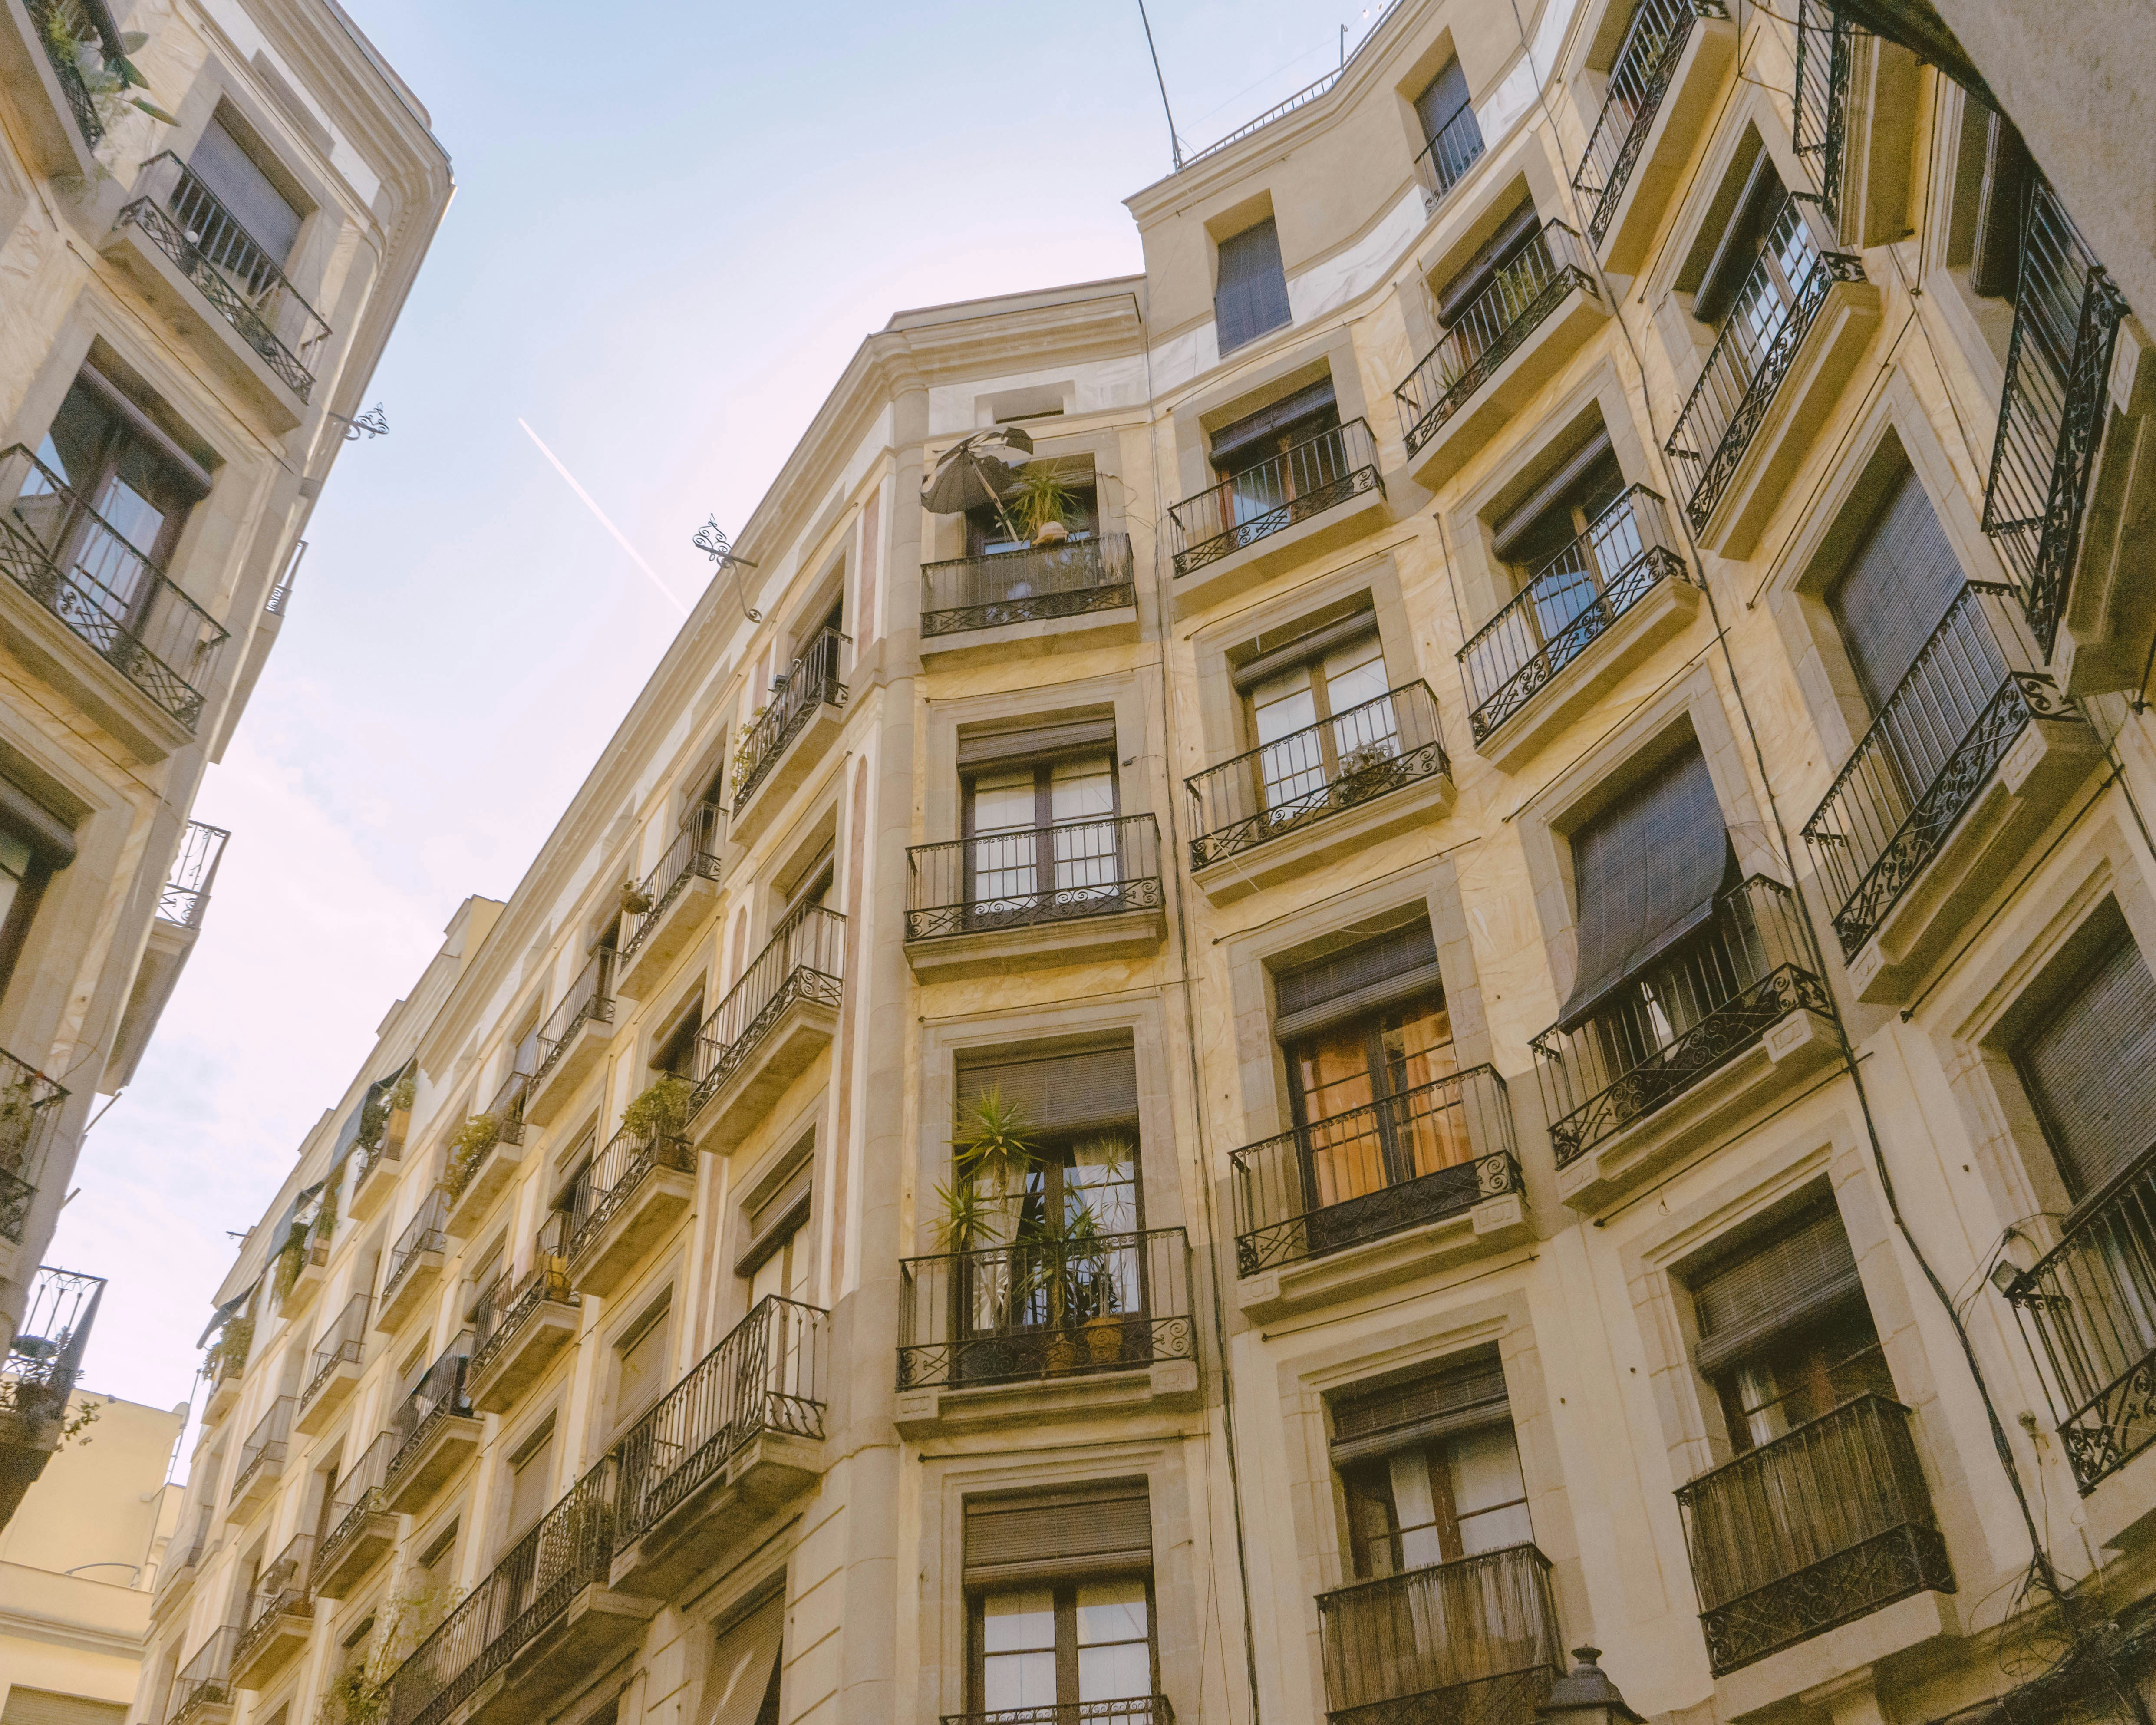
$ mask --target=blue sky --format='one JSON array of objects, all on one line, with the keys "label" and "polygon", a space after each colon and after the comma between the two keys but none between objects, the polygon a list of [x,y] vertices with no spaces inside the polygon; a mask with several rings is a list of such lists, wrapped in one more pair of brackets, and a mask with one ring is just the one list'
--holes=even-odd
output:
[{"label": "blue sky", "polygon": [[[393,434],[346,447],[312,520],[308,553],[281,639],[224,764],[211,771],[195,812],[234,833],[199,942],[136,1080],[88,1138],[49,1261],[111,1278],[87,1366],[90,1388],[158,1405],[188,1399],[211,1293],[317,1117],[339,1097],[388,1008],[418,976],[465,894],[506,896],[670,640],[680,619],[518,429],[527,420],[685,604],[709,568],[688,541],[709,511],[737,531],[862,337],[898,309],[1137,270],[1140,248],[1122,199],[1167,171],[1168,136],[1135,1],[699,7],[348,0],[354,18],[429,109],[460,187],[375,379]],[[1297,0],[1148,0],[1163,70],[1185,141],[1207,144],[1327,71],[1378,8]]]}]

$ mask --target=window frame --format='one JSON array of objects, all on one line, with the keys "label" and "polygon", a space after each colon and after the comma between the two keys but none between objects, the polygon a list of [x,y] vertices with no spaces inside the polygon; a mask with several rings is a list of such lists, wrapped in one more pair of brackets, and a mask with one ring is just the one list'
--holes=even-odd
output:
[{"label": "window frame", "polygon": [[1142,1581],[1146,1600],[1150,1694],[1162,1693],[1160,1640],[1156,1588],[1152,1568],[1113,1565],[1086,1576],[1041,1584],[1017,1584],[1004,1587],[973,1586],[966,1590],[967,1641],[966,1711],[977,1715],[987,1713],[986,1696],[985,1603],[991,1595],[1005,1593],[1048,1592],[1055,1599],[1058,1701],[1052,1705],[1075,1713],[1078,1707],[1079,1645],[1076,1640],[1075,1599],[1079,1589],[1091,1584],[1135,1579]]}]

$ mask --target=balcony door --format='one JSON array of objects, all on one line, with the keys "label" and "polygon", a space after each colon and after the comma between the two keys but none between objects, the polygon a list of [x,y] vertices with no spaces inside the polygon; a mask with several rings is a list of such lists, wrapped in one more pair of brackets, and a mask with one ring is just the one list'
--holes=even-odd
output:
[{"label": "balcony door", "polygon": [[1820,249],[1799,202],[1787,191],[1764,147],[1759,147],[1739,188],[1730,217],[1714,242],[1694,298],[1694,315],[1730,340],[1743,376],[1748,379],[1820,266]]},{"label": "balcony door", "polygon": [[1122,870],[1117,839],[1118,792],[1112,749],[1112,725],[1088,723],[989,739],[961,753],[963,777],[967,927],[981,929],[1034,920],[1045,910],[1111,908],[1119,901]]},{"label": "balcony door", "polygon": [[259,164],[253,151],[217,117],[213,117],[189,158],[188,167],[241,230],[234,234],[208,208],[189,209],[187,189],[176,193],[176,213],[190,223],[191,237],[234,285],[251,300],[260,300],[277,285],[303,223],[303,214]]},{"label": "balcony door", "polygon": [[1539,644],[1560,636],[1615,578],[1636,562],[1643,550],[1637,523],[1629,508],[1617,508],[1627,489],[1607,431],[1599,429],[1525,501],[1495,525],[1492,550],[1517,571],[1521,589],[1533,595],[1529,603]]},{"label": "balcony door", "polygon": [[1236,682],[1245,690],[1250,728],[1257,746],[1252,762],[1260,808],[1300,812],[1358,773],[1380,768],[1399,756],[1399,725],[1389,695],[1386,669],[1374,618],[1362,613],[1342,629],[1328,629],[1305,644],[1265,655],[1236,675]]},{"label": "balcony door", "polygon": [[1496,233],[1435,294],[1435,313],[1449,339],[1440,345],[1443,384],[1449,388],[1510,330],[1542,285],[1542,276],[1531,267],[1540,256],[1542,220],[1532,200],[1521,203],[1501,224]]},{"label": "balcony door", "polygon": [[1209,459],[1219,478],[1224,516],[1221,531],[1250,523],[1346,476],[1346,458],[1337,440],[1323,437],[1342,424],[1331,380],[1305,388],[1212,434]]}]

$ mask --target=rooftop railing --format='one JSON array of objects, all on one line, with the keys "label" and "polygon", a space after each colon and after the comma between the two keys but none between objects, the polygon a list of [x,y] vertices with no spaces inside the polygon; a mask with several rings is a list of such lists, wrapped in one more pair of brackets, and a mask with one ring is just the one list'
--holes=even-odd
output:
[{"label": "rooftop railing", "polygon": [[207,687],[228,634],[224,629],[23,444],[0,452],[0,495],[12,499],[0,519],[0,569],[170,716],[193,732],[202,717]]},{"label": "rooftop railing", "polygon": [[161,896],[157,915],[163,920],[185,928],[199,927],[230,832],[190,819]]},{"label": "rooftop railing", "polygon": [[1954,1583],[1915,1445],[1910,1409],[1876,1394],[1861,1396],[1691,1481],[1677,1492],[1712,1671],[1718,1676],[1922,1590],[1954,1591]]},{"label": "rooftop railing", "polygon": [[312,1534],[300,1534],[291,1540],[277,1558],[261,1570],[247,1604],[244,1625],[235,1644],[233,1662],[244,1671],[261,1644],[274,1634],[278,1618],[306,1613],[310,1609],[315,1539]]},{"label": "rooftop railing", "polygon": [[783,675],[775,680],[771,696],[735,752],[736,783],[733,812],[737,818],[789,743],[808,725],[820,705],[843,706],[847,697],[846,685],[839,680],[840,637],[837,630],[824,629],[811,641]]},{"label": "rooftop railing", "polygon": [[724,810],[719,803],[700,803],[688,811],[662,855],[637,889],[649,906],[644,911],[624,916],[619,963],[625,965],[642,947],[692,878],[717,881],[721,870],[721,849],[724,837]]},{"label": "rooftop railing", "polygon": [[1972,582],[1957,597],[1853,752],[1802,832],[1818,867],[1844,956],[1853,958],[1934,855],[2025,728],[2037,716],[2068,716],[2071,711],[2048,677],[2032,668],[2011,588]]},{"label": "rooftop railing", "polygon": [[505,1267],[481,1292],[474,1309],[470,1376],[480,1376],[544,1302],[577,1303],[578,1297],[571,1290],[566,1268],[572,1217],[567,1211],[552,1210],[536,1234],[532,1262],[521,1275]]},{"label": "rooftop railing", "polygon": [[1387,20],[1399,0],[1386,0],[1353,51],[1344,55],[1340,66],[1265,111],[1260,116],[1194,153],[1176,157],[1176,168],[1178,172],[1229,147],[1250,136],[1310,104],[1329,91],[1344,74],[1347,69]]},{"label": "rooftop railing", "polygon": [[588,1023],[612,1024],[614,1014],[613,988],[618,955],[613,949],[602,947],[593,951],[537,1034],[538,1061],[531,1081],[535,1086],[547,1077],[575,1035]]},{"label": "rooftop railing", "polygon": [[1519,593],[1459,650],[1474,705],[1470,723],[1477,745],[1488,738],[1614,624],[1664,580],[1690,580],[1688,567],[1671,542],[1661,497],[1643,485],[1634,485],[1572,542],[1536,570]]},{"label": "rooftop railing", "polygon": [[313,1353],[309,1378],[298,1399],[303,1409],[316,1399],[341,1366],[361,1364],[363,1360],[367,1316],[372,1304],[367,1292],[356,1293],[324,1332]]},{"label": "rooftop railing", "polygon": [[772,937],[696,1033],[691,1111],[692,1115],[732,1077],[789,1006],[804,999],[837,1007],[841,1000],[846,918],[817,904],[805,902],[787,915]]},{"label": "rooftop railing", "polygon": [[1589,242],[1598,247],[1604,242],[1689,39],[1701,18],[1727,16],[1721,0],[1640,0],[1611,69],[1602,107],[1572,185],[1588,215],[1586,223]]},{"label": "rooftop railing", "polygon": [[228,1707],[238,1699],[229,1676],[239,1630],[229,1626],[216,1630],[180,1669],[169,1692],[164,1717],[166,1725],[182,1725],[213,1707]]},{"label": "rooftop railing", "polygon": [[287,280],[276,260],[187,165],[169,151],[146,161],[136,182],[136,195],[118,212],[115,227],[135,224],[193,285],[280,380],[303,403],[308,400],[316,379],[311,367],[331,332],[328,325]]},{"label": "rooftop railing", "polygon": [[339,1477],[331,1510],[331,1527],[321,1543],[316,1556],[316,1571],[327,1571],[373,1516],[386,1512],[382,1491],[389,1463],[401,1440],[394,1431],[385,1431],[378,1435]]},{"label": "rooftop railing", "polygon": [[1554,1025],[1533,1040],[1557,1164],[1567,1166],[1599,1142],[1658,1109],[1759,1041],[1774,1024],[1802,1009],[1831,1015],[1828,991],[1815,971],[1790,889],[1763,876],[1753,876],[1720,896],[1707,923],[1629,978],[1570,1029]]},{"label": "rooftop railing", "polygon": [[52,1137],[69,1091],[25,1062],[0,1049],[0,1235],[20,1244]]},{"label": "rooftop railing", "polygon": [[1450,765],[1440,738],[1438,706],[1426,683],[1417,680],[1277,739],[1186,779],[1193,805],[1191,866],[1198,870],[1411,784],[1448,774]]},{"label": "rooftop railing", "polygon": [[229,1497],[235,1501],[241,1497],[259,1471],[268,1466],[281,1467],[287,1454],[296,1398],[286,1394],[274,1400],[241,1446]]},{"label": "rooftop railing", "polygon": [[1528,1725],[1563,1665],[1548,1559],[1532,1544],[1521,1544],[1343,1587],[1317,1598],[1330,1725],[1388,1725],[1401,1720],[1467,1720]]},{"label": "rooftop railing", "polygon": [[624,1435],[617,1447],[620,1482],[616,1527],[617,1548],[624,1549],[725,1470],[728,1459],[766,1432],[812,1440],[824,1437],[828,1312],[772,1295],[765,1298]]},{"label": "rooftop railing", "polygon": [[921,634],[932,637],[1125,607],[1136,603],[1131,546],[1127,535],[1113,534],[924,564]]},{"label": "rooftop railing", "polygon": [[1422,449],[1576,288],[1599,295],[1590,260],[1572,228],[1553,218],[1499,271],[1492,281],[1453,317],[1445,332],[1394,392],[1409,454]]},{"label": "rooftop railing", "polygon": [[676,1133],[653,1129],[639,1131],[624,1126],[575,1179],[569,1198],[567,1252],[572,1261],[586,1251],[654,1171],[695,1172],[695,1153],[687,1140]]},{"label": "rooftop railing", "polygon": [[1505,1084],[1494,1068],[1484,1065],[1244,1147],[1230,1154],[1237,1229],[1238,1273],[1248,1277],[1279,1265],[1314,1258],[1467,1210],[1485,1199],[1524,1190]]},{"label": "rooftop railing", "polygon": [[1158,824],[1152,814],[1145,814],[992,834],[910,849],[906,938],[911,941],[1080,920],[1163,906]]},{"label": "rooftop railing", "polygon": [[390,1248],[388,1272],[382,1285],[382,1301],[385,1307],[425,1254],[444,1252],[447,1242],[445,1226],[449,1195],[439,1187],[430,1191]]},{"label": "rooftop railing", "polygon": [[1374,440],[1365,421],[1357,419],[1320,433],[1261,462],[1231,472],[1203,491],[1170,507],[1169,536],[1176,576],[1186,576],[1369,490],[1383,489]]},{"label": "rooftop railing", "polygon": [[474,1417],[466,1388],[472,1332],[461,1332],[432,1364],[392,1414],[388,1429],[393,1441],[384,1471],[384,1485],[394,1486],[399,1476],[423,1452],[434,1433],[449,1419]]},{"label": "rooftop railing", "polygon": [[1444,122],[1415,160],[1415,171],[1432,211],[1447,197],[1466,173],[1485,153],[1486,143],[1472,106],[1464,104],[1457,112]]}]

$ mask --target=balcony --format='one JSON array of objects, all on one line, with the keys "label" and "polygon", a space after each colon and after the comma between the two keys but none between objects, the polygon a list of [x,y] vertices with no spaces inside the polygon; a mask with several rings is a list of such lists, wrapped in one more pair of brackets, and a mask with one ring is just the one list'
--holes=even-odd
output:
[{"label": "balcony", "polygon": [[105,1279],[40,1265],[31,1279],[28,1301],[5,1358],[0,1360],[0,1528],[4,1528],[19,1502],[59,1445],[69,1396],[80,1379],[81,1363],[105,1287]]},{"label": "balcony", "polygon": [[1922,1591],[1953,1592],[1955,1585],[1913,1439],[1910,1409],[1876,1395],[1865,1395],[1694,1480],[1677,1492],[1712,1671],[1718,1676]]},{"label": "balcony", "polygon": [[1151,814],[984,835],[910,849],[906,953],[916,975],[923,981],[953,979],[1050,965],[1142,957],[1157,949],[1167,932],[1157,822]]},{"label": "balcony", "polygon": [[1535,1546],[1522,1544],[1345,1587],[1317,1598],[1329,1725],[1390,1725],[1404,1720],[1472,1720],[1478,1725],[1531,1725],[1563,1666],[1548,1560]]},{"label": "balcony", "polygon": [[606,1583],[614,1549],[615,1462],[610,1455],[586,1475],[461,1602],[400,1666],[390,1681],[388,1725],[442,1725],[454,1716],[463,1725],[492,1725],[543,1717],[564,1682],[604,1669],[639,1639],[660,1601],[613,1592]]},{"label": "balcony", "polygon": [[620,1481],[611,1585],[649,1597],[671,1598],[696,1574],[722,1560],[754,1529],[811,1486],[822,1473],[828,1313],[773,1295],[764,1299],[617,1445]]},{"label": "balcony", "polygon": [[62,1106],[70,1092],[29,1065],[0,1049],[0,1238],[20,1245]]},{"label": "balcony", "polygon": [[235,1522],[245,1517],[273,1496],[287,1459],[295,1399],[290,1395],[277,1398],[259,1420],[240,1449],[228,1502],[228,1516]]},{"label": "balcony", "polygon": [[1498,273],[1495,280],[1453,317],[1446,331],[1394,392],[1411,471],[1417,482],[1433,490],[1460,469],[1574,354],[1608,316],[1588,255],[1571,228],[1552,219]]},{"label": "balcony", "polygon": [[284,1282],[278,1296],[280,1315],[293,1322],[305,1316],[327,1282],[328,1243],[310,1233],[294,1247],[291,1257],[277,1260],[280,1281],[286,1266],[290,1265],[290,1280]]},{"label": "balcony", "polygon": [[100,1081],[109,1094],[131,1082],[198,937],[230,832],[190,819],[183,829]]},{"label": "balcony", "polygon": [[967,659],[1001,661],[1138,639],[1132,558],[1128,536],[1116,533],[923,565],[921,630],[923,661],[950,665]]},{"label": "balcony", "polygon": [[1173,555],[1175,610],[1178,618],[1239,594],[1290,566],[1322,555],[1380,526],[1384,517],[1385,497],[1375,441],[1365,421],[1357,419],[1321,433],[1262,462],[1233,472],[1169,509],[1168,539]]},{"label": "balcony", "polygon": [[395,1335],[435,1291],[441,1279],[448,1244],[445,1225],[446,1192],[439,1186],[429,1192],[390,1249],[374,1327],[384,1333]]},{"label": "balcony", "polygon": [[1032,1240],[901,1262],[897,1420],[902,1433],[915,1436],[972,1420],[1030,1425],[1045,1417],[1152,1406],[1194,1405],[1198,1394],[1197,1343],[1190,1303],[1188,1243],[1182,1229],[1164,1229],[1065,1242]]},{"label": "balcony", "polygon": [[1586,220],[1589,242],[1601,251],[1607,269],[1627,275],[1638,272],[1681,172],[1707,122],[1736,46],[1735,29],[1721,0],[1644,0],[1634,15],[1609,74],[1604,101],[1572,184]]},{"label": "balcony", "polygon": [[557,1210],[539,1231],[531,1266],[521,1276],[505,1268],[481,1293],[474,1315],[474,1346],[468,1375],[472,1404],[480,1413],[507,1413],[564,1348],[575,1341],[581,1319],[579,1296],[571,1291],[567,1267],[568,1214]]},{"label": "balcony", "polygon": [[1899,1004],[2034,843],[2102,757],[2097,738],[2033,664],[2010,588],[1969,583],[1947,613],[1803,829],[1860,999]]},{"label": "balcony", "polygon": [[312,1534],[296,1537],[259,1574],[246,1608],[244,1625],[236,1641],[230,1666],[233,1686],[238,1689],[259,1691],[271,1683],[305,1648],[313,1627],[311,1571],[315,1543]]},{"label": "balcony", "polygon": [[522,1070],[512,1070],[506,1076],[495,1097],[475,1120],[486,1122],[492,1137],[474,1153],[453,1152],[444,1175],[448,1206],[443,1230],[452,1238],[468,1240],[475,1235],[492,1210],[495,1203],[515,1180],[524,1164],[522,1148],[526,1134],[526,1102],[532,1079]]},{"label": "balcony", "polygon": [[1510,1101],[1502,1076],[1486,1065],[1237,1149],[1230,1157],[1237,1236],[1238,1303],[1255,1317],[1396,1284],[1473,1248],[1511,1244],[1527,1233],[1525,1189],[1515,1146]]},{"label": "balcony", "polygon": [[214,348],[234,380],[249,388],[280,434],[297,424],[315,384],[314,371],[331,333],[326,322],[294,288],[270,255],[185,162],[167,151],[143,163],[132,199],[120,209],[106,252],[132,270],[162,308],[215,340]]},{"label": "balcony", "polygon": [[622,1284],[688,1210],[695,1196],[696,1152],[686,1139],[673,1133],[633,1131],[624,1127],[613,1136],[578,1178],[570,1195],[567,1250],[568,1281],[580,1293],[605,1297]]},{"label": "balcony", "polygon": [[1820,250],[1806,211],[1817,201],[1800,195],[1787,198],[1770,228],[1762,258],[1733,294],[1724,326],[1665,446],[1692,531],[1702,548],[1733,558],[1748,557],[1881,321],[1881,300],[1856,256]]},{"label": "balcony", "polygon": [[1473,706],[1470,723],[1476,752],[1502,770],[1511,772],[1690,624],[1701,603],[1701,593],[1671,536],[1661,497],[1644,486],[1633,486],[1571,544],[1536,571],[1519,593],[1467,642],[1459,653]]},{"label": "balcony", "polygon": [[637,892],[648,908],[634,914],[624,912],[616,973],[621,993],[640,999],[648,988],[662,981],[717,903],[721,872],[721,847],[724,841],[724,810],[720,804],[706,802],[690,809],[655,865],[638,886]]},{"label": "balcony", "polygon": [[396,1188],[402,1167],[402,1140],[388,1140],[371,1149],[362,1148],[348,1201],[351,1215],[356,1222],[368,1222],[378,1213]]},{"label": "balcony", "polygon": [[1047,1703],[1034,1707],[993,1712],[941,1716],[940,1725],[1173,1725],[1174,1713],[1166,1696],[1152,1695],[1065,1704]]},{"label": "balcony", "polygon": [[1301,875],[1412,825],[1435,821],[1450,810],[1455,795],[1449,761],[1440,742],[1437,705],[1426,683],[1417,680],[1187,778],[1192,808],[1191,868],[1197,883],[1215,905],[1226,903],[1259,889]]},{"label": "balcony", "polygon": [[234,1626],[217,1630],[182,1666],[170,1689],[164,1715],[165,1725],[224,1725],[231,1718],[238,1693],[230,1676],[234,1644],[240,1631]]},{"label": "balcony", "polygon": [[210,1542],[208,1514],[206,1508],[198,1518],[192,1534],[176,1532],[157,1570],[156,1594],[152,1606],[152,1623],[161,1623],[190,1595],[205,1559],[213,1548]]},{"label": "balcony", "polygon": [[362,1292],[355,1294],[325,1329],[312,1355],[309,1374],[297,1399],[296,1428],[304,1434],[315,1435],[327,1429],[348,1403],[357,1384],[364,1358],[369,1296]]},{"label": "balcony", "polygon": [[230,1412],[239,1399],[245,1368],[244,1361],[229,1356],[213,1348],[203,1369],[207,1390],[202,1420],[205,1428],[217,1425]]},{"label": "balcony", "polygon": [[734,757],[736,788],[732,812],[733,839],[743,847],[752,843],[772,816],[827,753],[842,724],[847,688],[839,679],[840,638],[835,630],[825,630],[815,637],[774,685],[768,701],[752,718]]},{"label": "balcony", "polygon": [[1721,896],[1704,924],[1632,976],[1569,1028],[1554,1025],[1533,1041],[1563,1199],[1578,1208],[1595,1209],[1735,1121],[1782,1096],[1840,1055],[1829,992],[1818,975],[1793,894],[1779,882],[1754,875]]},{"label": "balcony", "polygon": [[466,1386],[471,1337],[469,1332],[461,1334],[429,1368],[389,1419],[389,1431],[395,1440],[383,1470],[382,1500],[393,1514],[422,1514],[476,1450],[484,1428],[469,1401]]},{"label": "balcony", "polygon": [[844,916],[808,903],[790,913],[697,1033],[689,1134],[696,1148],[726,1153],[761,1121],[798,1076],[832,1043],[841,1001],[847,927]]},{"label": "balcony", "polygon": [[312,1568],[312,1590],[320,1597],[336,1600],[348,1597],[388,1555],[394,1544],[398,1526],[397,1516],[389,1511],[382,1485],[388,1466],[401,1441],[393,1430],[379,1435],[339,1477],[329,1527],[316,1551]]},{"label": "balcony", "polygon": [[1416,157],[1414,172],[1424,192],[1426,213],[1434,215],[1471,168],[1485,153],[1486,143],[1472,105],[1463,105]]},{"label": "balcony", "polygon": [[24,446],[0,450],[0,494],[13,499],[0,520],[0,562],[15,591],[35,603],[9,604],[11,647],[40,670],[51,675],[145,760],[161,759],[195,737],[227,634],[222,627]]},{"label": "balcony", "polygon": [[[2031,191],[2014,324],[1984,506],[1983,526],[2013,571],[2039,652],[2053,660],[2071,694],[2137,688],[2156,631],[2156,608],[2144,533],[2134,531],[2156,505],[2156,476],[2151,475],[2148,349],[2135,347],[2125,367],[2114,365],[2125,304],[2047,182],[2038,177]],[[2139,396],[2138,413],[2119,410]]]},{"label": "balcony", "polygon": [[611,1035],[615,1014],[615,952],[602,947],[593,951],[537,1034],[538,1062],[525,1093],[523,1117],[531,1123],[546,1127],[565,1107],[598,1066]]}]

